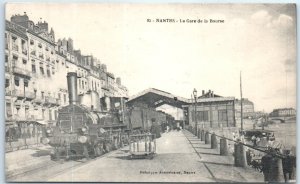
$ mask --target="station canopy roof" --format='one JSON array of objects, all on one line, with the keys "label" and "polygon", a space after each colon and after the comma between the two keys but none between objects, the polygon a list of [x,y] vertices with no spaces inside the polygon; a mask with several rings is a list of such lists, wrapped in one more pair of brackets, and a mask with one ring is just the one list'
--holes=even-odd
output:
[{"label": "station canopy roof", "polygon": [[175,107],[182,108],[182,105],[187,105],[189,102],[189,100],[185,98],[174,95],[168,92],[167,92],[153,88],[149,88],[133,96],[128,99],[127,104],[131,105],[135,103],[142,103],[154,108],[158,107],[162,105],[167,104]]},{"label": "station canopy roof", "polygon": [[[153,88],[149,88],[129,98],[127,102],[128,105],[132,105],[135,103],[140,103],[145,104],[151,107],[155,108],[160,106],[166,104],[176,107],[181,108],[187,105],[193,104],[195,102],[194,99],[189,99],[177,96],[172,94],[168,92]],[[197,103],[207,103],[214,102],[231,101],[235,99],[234,97],[224,97],[217,95],[213,96],[215,97],[207,97],[201,96],[197,98]]]}]

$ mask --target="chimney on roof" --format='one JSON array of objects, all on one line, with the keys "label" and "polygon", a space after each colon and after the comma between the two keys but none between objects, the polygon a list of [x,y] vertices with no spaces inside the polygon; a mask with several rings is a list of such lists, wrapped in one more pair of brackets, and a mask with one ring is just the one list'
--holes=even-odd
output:
[{"label": "chimney on roof", "polygon": [[209,97],[211,97],[211,90],[209,90],[209,94],[208,92]]},{"label": "chimney on roof", "polygon": [[202,95],[206,94],[205,93],[205,90],[202,90]]},{"label": "chimney on roof", "polygon": [[212,91],[212,97],[214,97],[214,91]]}]

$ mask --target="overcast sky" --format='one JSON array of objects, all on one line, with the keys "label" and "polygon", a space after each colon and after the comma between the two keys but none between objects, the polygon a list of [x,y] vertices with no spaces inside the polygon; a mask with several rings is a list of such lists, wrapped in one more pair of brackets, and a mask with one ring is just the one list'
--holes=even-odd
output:
[{"label": "overcast sky", "polygon": [[[36,22],[41,19],[47,21],[54,30],[56,38],[71,37],[74,41],[75,49],[81,49],[83,54],[93,54],[108,66],[109,71],[122,78],[122,83],[128,87],[131,96],[147,88],[157,88],[189,99],[194,88],[199,91],[211,89],[217,94],[223,96],[234,96],[240,99],[239,82],[239,74],[242,70],[243,86],[243,97],[248,98],[255,103],[255,110],[264,110],[268,112],[275,108],[288,107],[296,107],[296,28],[295,7],[291,5],[197,5],[159,5],[75,4],[22,4],[9,4],[6,8],[6,19],[10,19],[11,15],[26,12],[30,19]],[[147,19],[168,18],[177,20],[196,19],[217,19],[224,20],[224,23],[147,23]]]}]

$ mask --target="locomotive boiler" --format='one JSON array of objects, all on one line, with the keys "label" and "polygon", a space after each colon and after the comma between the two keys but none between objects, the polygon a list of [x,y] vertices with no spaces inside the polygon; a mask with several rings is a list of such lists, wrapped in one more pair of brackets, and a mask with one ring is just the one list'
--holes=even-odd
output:
[{"label": "locomotive boiler", "polygon": [[79,98],[77,91],[77,75],[74,71],[67,74],[69,98],[69,105],[62,107],[58,112],[58,117],[56,126],[53,127],[46,130],[47,136],[42,139],[42,143],[51,145],[53,149],[51,153],[51,158],[54,159],[65,158],[65,159],[86,157],[86,158],[99,156],[111,150],[116,149],[123,143],[124,139],[122,135],[126,126],[123,122],[120,121],[120,114],[112,112],[101,112],[99,103],[100,103],[98,92],[91,91],[83,95]]}]

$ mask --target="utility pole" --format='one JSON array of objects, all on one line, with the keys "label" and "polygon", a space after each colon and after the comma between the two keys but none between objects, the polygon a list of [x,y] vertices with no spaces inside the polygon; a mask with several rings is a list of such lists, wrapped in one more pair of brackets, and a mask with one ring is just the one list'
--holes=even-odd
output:
[{"label": "utility pole", "polygon": [[242,89],[242,79],[241,70],[240,73],[240,89],[241,103],[241,131],[243,131],[243,104]]},{"label": "utility pole", "polygon": [[198,131],[198,127],[197,116],[196,111],[197,113],[197,106],[196,108],[197,104],[197,91],[194,87],[193,94],[195,101],[195,106],[194,104],[195,112],[195,122],[196,134],[197,136]]}]

